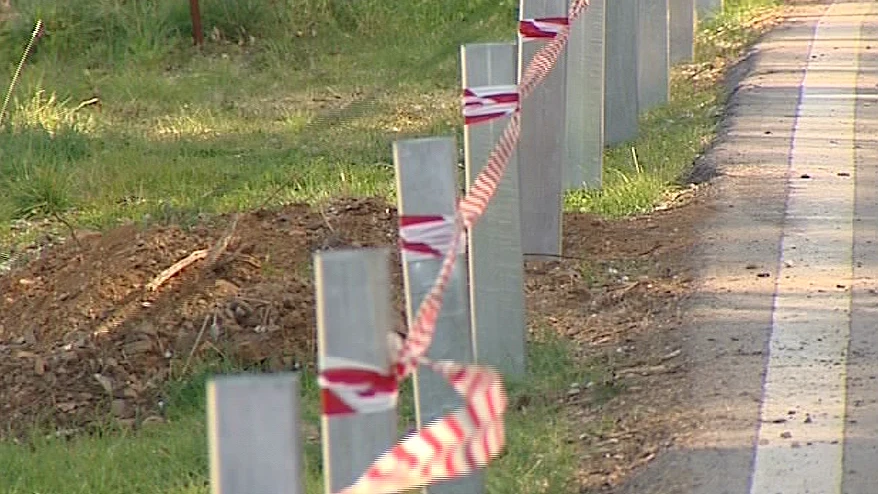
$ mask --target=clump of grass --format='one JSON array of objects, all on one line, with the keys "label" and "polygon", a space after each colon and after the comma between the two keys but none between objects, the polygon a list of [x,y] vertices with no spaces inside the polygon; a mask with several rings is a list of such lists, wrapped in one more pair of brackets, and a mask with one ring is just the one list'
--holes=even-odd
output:
[{"label": "clump of grass", "polygon": [[45,95],[44,91],[37,91],[30,100],[15,105],[9,122],[0,128],[0,184],[7,193],[0,199],[0,210],[10,211],[12,219],[39,216],[60,216],[75,205],[75,186],[77,175],[73,164],[91,155],[91,147],[86,132],[90,125],[90,119],[81,119],[67,101],[59,101],[55,94]]}]

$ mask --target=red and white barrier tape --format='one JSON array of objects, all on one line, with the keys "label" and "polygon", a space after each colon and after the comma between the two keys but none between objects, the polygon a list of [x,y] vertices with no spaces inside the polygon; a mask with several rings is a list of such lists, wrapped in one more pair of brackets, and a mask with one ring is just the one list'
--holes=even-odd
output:
[{"label": "red and white barrier tape", "polygon": [[[401,216],[399,220],[400,224],[399,235],[399,242],[404,261],[413,261],[442,259],[446,251],[451,247],[455,235],[460,235],[456,228],[454,217],[434,216]],[[458,253],[462,253],[466,242],[462,239],[458,243]]]},{"label": "red and white barrier tape", "polygon": [[530,41],[551,39],[555,38],[563,31],[569,29],[570,19],[567,17],[552,17],[554,18],[532,19],[524,19],[519,22],[519,33],[521,40],[525,42]]},{"label": "red and white barrier tape", "polygon": [[[501,452],[505,444],[503,415],[507,405],[501,377],[493,369],[475,365],[464,366],[448,362],[432,362],[424,357],[430,345],[443,301],[445,288],[451,276],[461,245],[464,232],[472,228],[484,213],[498,186],[517,144],[521,128],[520,112],[515,110],[483,169],[473,183],[468,194],[459,201],[457,215],[454,219],[455,231],[447,248],[439,274],[430,292],[421,303],[405,341],[396,356],[394,365],[387,377],[399,381],[410,375],[418,365],[425,365],[444,375],[467,403],[463,408],[430,424],[404,440],[378,459],[353,485],[338,494],[392,494],[427,485],[433,482],[462,476],[484,466]],[[574,0],[567,17],[568,21],[537,53],[524,72],[519,88],[520,100],[525,99],[544,80],[556,63],[568,40],[570,24],[588,7],[588,0]],[[323,382],[331,388],[331,382]]]},{"label": "red and white barrier tape", "polygon": [[321,363],[322,370],[318,380],[321,390],[321,397],[323,414],[329,416],[341,416],[362,413],[376,413],[394,409],[397,405],[398,389],[398,381],[394,376],[386,374],[386,369],[375,368],[347,359],[326,356]]},{"label": "red and white barrier tape", "polygon": [[471,125],[489,121],[505,116],[510,115],[518,110],[520,100],[517,85],[502,85],[500,86],[489,86],[469,88],[465,89],[463,98],[465,125]]},{"label": "red and white barrier tape", "polygon": [[430,423],[413,435],[405,439],[379,458],[354,485],[344,490],[341,494],[389,494],[427,485],[437,480],[457,478],[485,466],[502,451],[504,444],[504,422],[499,420],[506,406],[506,397],[500,376],[490,369],[473,366],[463,366],[450,362],[426,362],[429,367],[446,377],[458,393],[468,398],[466,406],[437,421]]}]

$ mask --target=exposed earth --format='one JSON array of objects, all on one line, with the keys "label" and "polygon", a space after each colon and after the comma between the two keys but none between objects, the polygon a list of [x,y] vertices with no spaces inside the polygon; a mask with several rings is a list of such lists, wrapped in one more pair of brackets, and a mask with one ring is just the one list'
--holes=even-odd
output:
[{"label": "exposed earth", "polygon": [[[61,435],[88,429],[94,419],[110,415],[128,424],[162,420],[161,384],[197,367],[199,360],[221,356],[241,363],[279,369],[313,365],[315,321],[310,263],[314,251],[343,247],[392,246],[396,241],[396,209],[377,199],[343,199],[317,210],[301,205],[240,215],[236,225],[228,216],[189,228],[161,226],[144,229],[131,225],[104,234],[80,232],[77,239],[46,249],[35,259],[0,278],[0,414],[3,434],[19,434],[38,421],[56,424]],[[666,441],[666,426],[657,427],[638,403],[660,406],[661,389],[652,384],[649,377],[676,372],[680,364],[673,349],[663,347],[662,336],[678,327],[678,304],[689,291],[690,280],[685,260],[692,244],[691,223],[706,212],[702,201],[688,199],[689,204],[640,218],[610,221],[584,214],[568,214],[565,219],[565,260],[527,263],[526,288],[530,327],[550,327],[576,344],[584,358],[601,360],[628,389],[618,399],[592,411],[588,398],[559,389],[559,399],[568,399],[571,411],[586,423],[596,414],[619,417],[612,437],[586,435],[575,439],[595,443],[584,449],[602,453],[588,461],[587,484],[609,483]],[[199,249],[215,249],[219,257],[197,261],[151,292],[147,287],[160,272]],[[402,315],[401,280],[397,259],[393,259],[396,303]]]}]

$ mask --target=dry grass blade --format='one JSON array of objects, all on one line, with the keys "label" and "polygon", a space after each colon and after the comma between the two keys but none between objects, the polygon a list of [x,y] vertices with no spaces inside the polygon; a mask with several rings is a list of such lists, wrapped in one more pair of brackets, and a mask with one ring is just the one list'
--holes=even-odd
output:
[{"label": "dry grass blade", "polygon": [[[188,355],[181,373],[184,377],[191,363],[193,357],[200,343],[210,320],[211,316],[207,315],[205,318],[194,343]],[[214,315],[214,321],[216,316]]]}]

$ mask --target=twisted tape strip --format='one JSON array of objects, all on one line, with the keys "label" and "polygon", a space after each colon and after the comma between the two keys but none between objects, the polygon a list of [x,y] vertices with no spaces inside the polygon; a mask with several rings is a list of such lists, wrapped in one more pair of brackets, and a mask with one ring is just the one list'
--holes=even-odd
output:
[{"label": "twisted tape strip", "polygon": [[503,86],[490,86],[476,87],[464,89],[463,97],[465,125],[471,125],[489,121],[511,114],[518,110],[520,100],[517,85]]},{"label": "twisted tape strip", "polygon": [[[499,141],[488,158],[488,162],[473,184],[468,194],[460,200],[455,218],[455,231],[434,285],[419,307],[406,339],[397,354],[392,374],[398,381],[406,378],[419,365],[425,365],[444,375],[466,402],[465,407],[428,425],[377,459],[361,478],[339,494],[389,494],[424,486],[434,481],[462,476],[485,465],[500,453],[505,444],[503,415],[507,405],[501,377],[492,369],[478,365],[465,366],[448,362],[434,363],[424,357],[432,339],[447,284],[451,276],[463,233],[477,223],[497,189],[520,136],[521,125],[520,112],[516,111],[510,119]],[[520,98],[525,99],[546,77],[557,61],[569,37],[569,22],[556,36],[539,50],[525,72],[519,87]],[[574,0],[568,15],[571,24],[588,6],[588,0]]]},{"label": "twisted tape strip", "polygon": [[533,19],[527,19],[519,21],[519,31],[522,41],[526,42],[529,41],[554,38],[562,31],[569,28],[570,19],[566,17],[551,17],[553,18]]},{"label": "twisted tape strip", "polygon": [[424,360],[425,364],[445,377],[460,395],[468,397],[466,406],[437,421],[432,422],[381,456],[355,484],[344,490],[339,494],[389,494],[427,485],[439,479],[457,478],[486,465],[501,452],[504,445],[504,422],[496,419],[506,407],[506,397],[500,376],[492,369],[475,366],[464,366],[451,362],[432,362]]},{"label": "twisted tape strip", "polygon": [[387,370],[369,366],[347,359],[326,356],[321,364],[323,369],[318,379],[321,390],[321,397],[323,414],[329,416],[342,416],[360,413],[376,413],[394,409],[397,405],[398,393],[398,380],[393,376],[385,374]]},{"label": "twisted tape strip", "polygon": [[[456,233],[454,216],[400,216],[399,242],[404,261],[415,261],[433,259],[441,259],[445,251],[449,248]],[[462,252],[466,242],[462,240],[458,244],[458,253]]]}]

